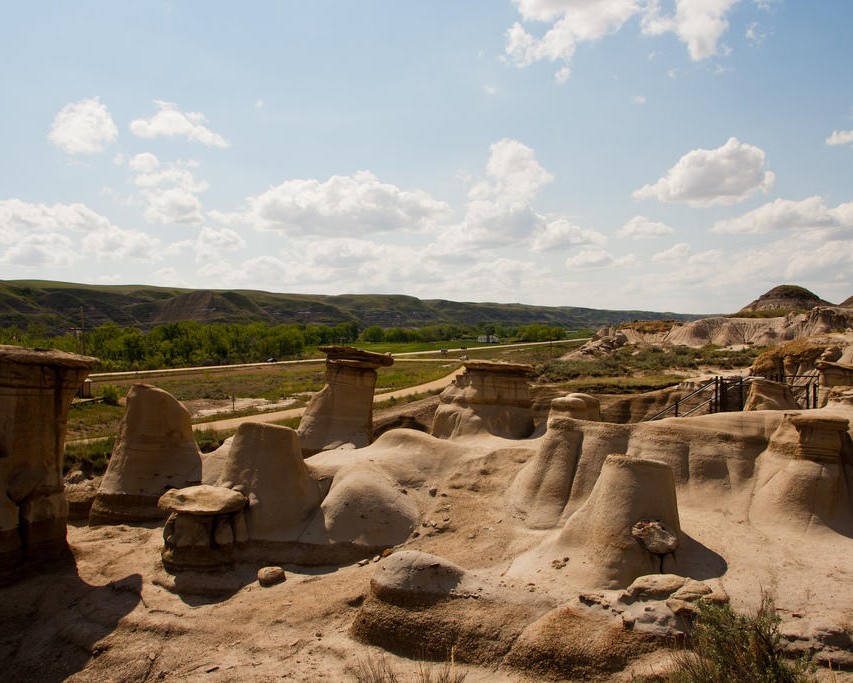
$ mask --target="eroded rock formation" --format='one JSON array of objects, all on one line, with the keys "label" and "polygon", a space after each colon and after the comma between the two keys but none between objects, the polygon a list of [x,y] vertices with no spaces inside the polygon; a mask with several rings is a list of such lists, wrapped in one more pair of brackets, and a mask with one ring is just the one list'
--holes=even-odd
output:
[{"label": "eroded rock formation", "polygon": [[72,399],[97,359],[53,350],[31,349],[2,345],[0,349],[0,581],[11,576],[21,560],[55,557],[66,549],[66,525],[68,514],[68,504],[64,494],[62,466],[67,415]]},{"label": "eroded rock formation", "polygon": [[157,506],[161,495],[171,488],[179,488],[201,483],[201,456],[193,435],[190,416],[184,407],[166,391],[146,384],[135,384],[128,390],[126,408],[120,424],[118,437],[106,471],[90,511],[90,524],[157,522],[164,520],[164,511]]},{"label": "eroded rock formation", "polygon": [[326,353],[326,386],[312,398],[301,420],[298,431],[304,454],[308,456],[320,451],[348,444],[358,448],[369,444],[372,439],[373,400],[378,368],[393,365],[393,359],[390,355],[374,353],[349,347],[329,346],[319,348]]},{"label": "eroded rock formation", "polygon": [[440,404],[435,414],[431,434],[440,438],[452,438],[486,433],[510,439],[528,438],[534,429],[534,419],[528,378],[533,374],[533,366],[489,361],[465,361],[465,370],[440,394]]}]

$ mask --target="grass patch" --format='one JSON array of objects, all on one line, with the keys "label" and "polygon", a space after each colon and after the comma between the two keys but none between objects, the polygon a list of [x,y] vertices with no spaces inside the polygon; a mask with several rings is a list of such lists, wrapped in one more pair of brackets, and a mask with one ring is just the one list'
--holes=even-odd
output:
[{"label": "grass patch", "polygon": [[398,683],[404,680],[413,680],[417,683],[462,683],[467,676],[467,672],[460,671],[456,666],[453,652],[451,651],[450,660],[439,664],[428,664],[419,660],[412,677],[402,677],[387,660],[384,655],[360,658],[353,672],[353,676],[358,683]]},{"label": "grass patch", "polygon": [[74,444],[66,444],[63,462],[63,474],[76,470],[81,470],[86,477],[98,476],[105,472],[109,459],[115,444],[115,436],[107,438],[95,440],[84,443]]}]

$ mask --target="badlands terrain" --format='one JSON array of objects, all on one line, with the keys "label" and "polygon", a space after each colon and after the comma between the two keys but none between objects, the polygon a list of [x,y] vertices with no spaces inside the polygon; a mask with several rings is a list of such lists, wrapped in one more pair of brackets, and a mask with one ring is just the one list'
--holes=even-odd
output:
[{"label": "badlands terrain", "polygon": [[[665,673],[701,603],[730,604],[738,611],[755,611],[765,594],[774,600],[785,645],[793,656],[810,654],[825,680],[853,680],[853,414],[853,309],[818,305],[806,313],[764,318],[717,318],[660,328],[605,329],[580,353],[597,354],[631,343],[784,346],[786,342],[810,339],[809,353],[765,357],[766,374],[810,375],[819,383],[819,408],[803,408],[785,383],[756,380],[748,386],[747,409],[645,421],[636,409],[628,423],[603,422],[601,400],[576,393],[534,402],[529,366],[472,361],[427,412],[373,439],[371,416],[375,369],[393,359],[342,347],[327,348],[327,386],[310,403],[298,430],[249,422],[211,455],[197,452],[186,409],[158,388],[140,384],[131,391],[113,456],[90,510],[73,505],[64,550],[61,487],[50,489],[9,447],[46,439],[22,406],[24,391],[3,393],[5,444],[0,463],[0,480],[19,507],[23,549],[15,550],[11,532],[0,538],[0,562],[7,584],[0,589],[0,656],[7,680],[70,681],[322,681],[360,680],[367,668],[386,666],[408,681],[450,672],[469,681],[636,680]],[[5,367],[86,370],[72,355],[42,357],[3,346]],[[58,389],[44,399],[64,420]],[[69,499],[82,482],[73,472],[66,488]]]}]

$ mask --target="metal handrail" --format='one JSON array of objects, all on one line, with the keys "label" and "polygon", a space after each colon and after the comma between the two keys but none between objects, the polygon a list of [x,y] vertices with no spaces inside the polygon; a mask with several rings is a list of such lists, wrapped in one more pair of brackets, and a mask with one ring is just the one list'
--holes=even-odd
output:
[{"label": "metal handrail", "polygon": [[716,380],[715,379],[696,389],[689,394],[677,400],[672,404],[654,415],[644,420],[645,421],[652,421],[674,409],[676,413],[675,417],[679,417],[677,412],[679,403],[683,402],[706,390],[710,386],[715,384]]}]

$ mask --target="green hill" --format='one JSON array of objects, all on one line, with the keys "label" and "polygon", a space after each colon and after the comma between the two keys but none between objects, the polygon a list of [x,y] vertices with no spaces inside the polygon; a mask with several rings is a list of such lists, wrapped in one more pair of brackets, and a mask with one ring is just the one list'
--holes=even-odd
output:
[{"label": "green hill", "polygon": [[641,319],[646,320],[664,319],[693,320],[703,316],[665,312],[604,310],[575,307],[548,307],[519,304],[471,303],[442,300],[424,300],[404,295],[343,295],[333,296],[275,293],[250,290],[203,290],[135,285],[92,285],[34,280],[0,280],[0,327],[16,326],[23,329],[32,324],[42,325],[52,334],[63,334],[82,325],[88,330],[111,321],[120,326],[134,326],[147,330],[158,324],[191,319],[203,323],[221,322],[238,323],[263,322],[271,325],[301,323],[332,325],[355,321],[363,328],[373,325],[384,327],[419,327],[442,324],[502,323],[508,325],[542,324],[557,325],[570,329],[589,328]]}]

